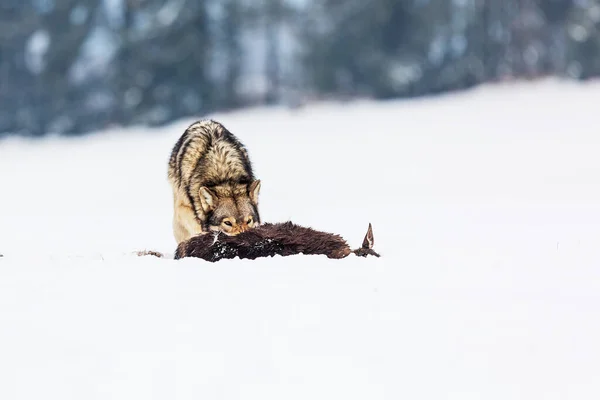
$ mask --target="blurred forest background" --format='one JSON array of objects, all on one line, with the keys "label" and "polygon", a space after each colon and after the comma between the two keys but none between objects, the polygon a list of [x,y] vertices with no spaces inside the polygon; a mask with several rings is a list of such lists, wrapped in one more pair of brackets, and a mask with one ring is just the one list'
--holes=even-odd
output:
[{"label": "blurred forest background", "polygon": [[583,80],[600,75],[600,0],[177,0],[0,0],[0,132],[36,136],[48,133],[79,134],[103,128],[135,124],[160,125],[182,117],[201,116],[208,112],[274,103],[296,107],[314,99],[363,97],[382,99],[420,96],[472,87],[483,82],[535,78],[551,75]]}]

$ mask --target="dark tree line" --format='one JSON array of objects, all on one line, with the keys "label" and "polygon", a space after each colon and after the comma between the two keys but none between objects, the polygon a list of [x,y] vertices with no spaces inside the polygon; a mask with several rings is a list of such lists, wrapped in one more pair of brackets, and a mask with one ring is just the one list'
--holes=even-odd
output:
[{"label": "dark tree line", "polygon": [[183,117],[199,116],[212,111],[262,104],[296,104],[310,98],[367,96],[377,98],[413,97],[467,88],[485,82],[555,75],[584,80],[600,75],[600,0],[577,1],[567,0],[305,0],[28,0],[3,0],[0,5],[0,132],[39,136],[47,133],[78,134],[113,126],[137,124],[158,125]]}]

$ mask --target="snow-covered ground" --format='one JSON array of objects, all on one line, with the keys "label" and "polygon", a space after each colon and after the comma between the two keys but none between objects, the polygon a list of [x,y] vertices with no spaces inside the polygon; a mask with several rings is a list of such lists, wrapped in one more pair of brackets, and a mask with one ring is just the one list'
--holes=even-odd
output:
[{"label": "snow-covered ground", "polygon": [[278,399],[499,399],[596,399],[600,397],[600,134],[598,127],[600,84],[545,82],[480,88],[470,92],[423,100],[314,105],[301,110],[263,109],[215,116],[246,143],[262,183],[261,206],[263,221],[292,221],[322,230],[340,233],[354,246],[360,245],[369,222],[373,224],[376,245],[383,258],[329,260],[322,256],[277,257],[252,261],[226,260],[213,264],[193,259],[175,260],[133,256],[135,250],[175,251],[171,231],[171,195],[166,179],[166,163],[172,145],[190,121],[182,121],[163,129],[127,129],[74,139],[53,138],[38,142],[11,139],[0,141],[0,304],[0,399]]}]

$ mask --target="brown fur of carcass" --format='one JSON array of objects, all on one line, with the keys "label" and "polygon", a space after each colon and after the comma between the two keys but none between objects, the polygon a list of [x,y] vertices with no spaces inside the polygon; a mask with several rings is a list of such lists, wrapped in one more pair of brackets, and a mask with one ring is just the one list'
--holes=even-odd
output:
[{"label": "brown fur of carcass", "polygon": [[228,236],[222,233],[210,233],[198,235],[179,244],[175,253],[175,259],[190,257],[200,258],[211,262],[238,257],[242,259],[255,259],[259,257],[286,256],[297,254],[324,255],[333,259],[339,259],[344,258],[353,253],[359,256],[373,255],[379,257],[377,253],[372,250],[373,242],[372,229],[370,225],[362,247],[356,250],[352,250],[344,239],[339,235],[315,230],[311,228],[303,227],[290,222],[272,224],[267,223],[234,236]]}]

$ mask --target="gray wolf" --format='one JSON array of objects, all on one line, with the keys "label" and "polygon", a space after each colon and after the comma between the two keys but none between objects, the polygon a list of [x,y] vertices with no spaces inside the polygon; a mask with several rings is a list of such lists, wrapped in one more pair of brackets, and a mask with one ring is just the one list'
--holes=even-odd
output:
[{"label": "gray wolf", "polygon": [[261,224],[258,207],[258,198],[262,182],[254,177],[252,165],[246,148],[233,133],[229,131],[220,123],[213,120],[200,120],[189,126],[173,147],[168,164],[168,179],[172,187],[174,204],[173,230],[176,241],[180,243],[194,236],[212,231],[222,232],[231,237]]}]

